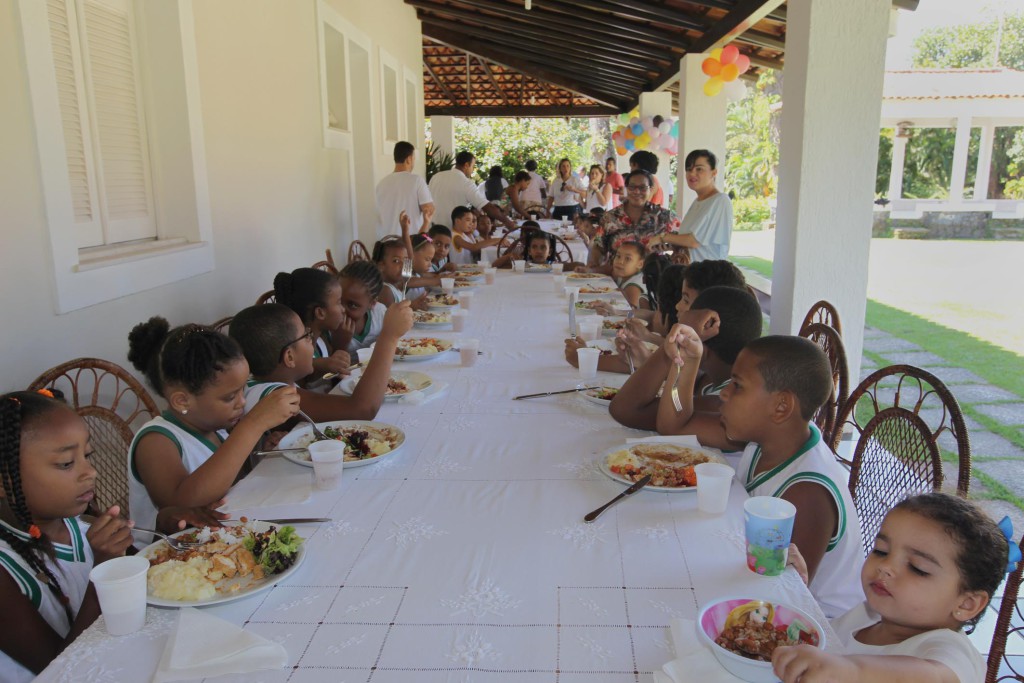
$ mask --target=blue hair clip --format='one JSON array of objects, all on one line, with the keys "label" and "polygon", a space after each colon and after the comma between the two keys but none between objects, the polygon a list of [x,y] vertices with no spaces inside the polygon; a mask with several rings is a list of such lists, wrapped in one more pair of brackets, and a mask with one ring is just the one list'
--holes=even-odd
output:
[{"label": "blue hair clip", "polygon": [[1009,546],[1007,573],[1014,571],[1017,567],[1018,563],[1022,560],[1022,555],[1021,550],[1017,543],[1013,540],[1013,531],[1012,522],[1008,516],[1004,516],[998,525],[1001,531],[1006,538]]}]

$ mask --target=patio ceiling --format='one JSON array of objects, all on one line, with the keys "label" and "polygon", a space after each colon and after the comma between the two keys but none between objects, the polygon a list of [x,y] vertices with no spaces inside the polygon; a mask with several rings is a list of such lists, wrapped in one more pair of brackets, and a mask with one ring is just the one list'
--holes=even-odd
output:
[{"label": "patio ceiling", "polygon": [[[676,89],[680,58],[689,52],[704,53],[733,41],[752,62],[751,76],[762,68],[783,68],[787,9],[781,0],[404,0],[416,9],[423,33],[424,95],[426,115],[484,116],[597,116],[629,111],[638,104],[641,92]],[[918,0],[893,0],[893,6],[915,10]]]}]

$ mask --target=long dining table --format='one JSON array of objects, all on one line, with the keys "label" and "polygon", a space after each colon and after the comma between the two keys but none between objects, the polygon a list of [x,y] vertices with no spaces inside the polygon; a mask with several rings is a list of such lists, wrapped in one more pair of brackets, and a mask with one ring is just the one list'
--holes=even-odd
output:
[{"label": "long dining table", "polygon": [[[517,402],[515,395],[575,388],[579,372],[565,361],[563,341],[568,332],[567,300],[554,294],[551,275],[500,272],[494,285],[478,284],[464,333],[413,329],[409,335],[479,340],[482,353],[473,367],[461,367],[459,354],[451,351],[424,362],[395,362],[395,369],[426,373],[443,389],[419,403],[385,402],[376,419],[399,427],[407,438],[401,449],[368,466],[346,469],[338,490],[315,490],[307,502],[245,511],[252,517],[328,517],[329,523],[299,526],[307,554],[297,571],[270,589],[208,609],[210,613],[283,645],[289,656],[288,668],[214,680],[263,681],[475,681],[612,683],[645,681],[674,655],[668,625],[675,618],[694,619],[701,605],[718,596],[734,595],[783,600],[821,618],[816,604],[793,570],[772,578],[755,575],[745,565],[742,504],[747,495],[734,480],[726,513],[714,517],[698,512],[696,492],[639,491],[588,525],[582,517],[625,489],[598,469],[603,454],[629,439],[651,435],[619,425],[600,407],[573,393]],[[149,606],[144,629],[130,636],[109,637],[100,618],[45,670],[38,681],[146,681],[154,674],[177,610]],[[271,477],[312,471],[281,457],[268,457],[250,475]],[[620,384],[624,377],[599,373],[597,383]]]}]

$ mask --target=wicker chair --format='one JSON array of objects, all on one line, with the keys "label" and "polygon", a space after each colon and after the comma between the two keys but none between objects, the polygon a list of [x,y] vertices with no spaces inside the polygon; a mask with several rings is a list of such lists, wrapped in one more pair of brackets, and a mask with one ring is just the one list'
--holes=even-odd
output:
[{"label": "wicker chair", "polygon": [[347,262],[350,263],[357,261],[367,261],[371,260],[370,254],[365,245],[360,240],[353,240],[348,251],[348,258]]},{"label": "wicker chair", "polygon": [[[1018,672],[1011,660],[1006,657],[1006,643],[1010,635],[1014,634],[1018,637],[1024,636],[1024,626],[1013,624],[1014,620],[1020,625],[1024,620],[1024,615],[1017,603],[1022,575],[1024,571],[1024,562],[1018,562],[1017,568],[1007,576],[1003,588],[1004,593],[1000,606],[988,655],[985,683],[996,683],[1000,681],[1024,681],[1024,671]],[[1004,662],[1008,670],[1000,676],[1000,670]],[[1024,546],[1024,538],[1019,542]]]},{"label": "wicker chair", "polygon": [[833,328],[841,337],[842,333],[842,329],[839,315],[835,307],[827,301],[821,300],[814,304],[807,313],[800,328],[799,336],[807,337],[805,330],[811,323],[820,323]]},{"label": "wicker chair", "polygon": [[269,303],[276,303],[276,299],[275,290],[271,290],[261,295],[256,301],[256,305],[259,305]]},{"label": "wicker chair", "polygon": [[311,268],[324,271],[336,276],[338,272],[331,262],[325,260],[314,263]]},{"label": "wicker chair", "polygon": [[827,401],[815,414],[813,420],[821,431],[824,440],[832,446],[835,451],[842,436],[842,430],[837,430],[837,415],[847,401],[849,390],[849,379],[846,355],[841,337],[835,329],[823,323],[811,323],[803,328],[800,335],[816,343],[828,357],[832,373],[833,383],[832,391]]},{"label": "wicker chair", "polygon": [[339,271],[334,260],[331,249],[325,249],[325,260],[335,272]]},{"label": "wicker chair", "polygon": [[96,488],[96,497],[92,504],[94,511],[102,512],[112,505],[121,505],[123,514],[128,515],[128,488],[127,453],[135,430],[143,423],[159,414],[159,409],[153,399],[143,386],[123,368],[108,361],[92,358],[79,358],[50,369],[34,380],[28,388],[33,391],[45,388],[61,390],[71,406],[83,417],[89,428],[94,452],[93,463],[99,472]]},{"label": "wicker chair", "polygon": [[234,317],[235,316],[228,316],[217,321],[208,326],[215,331],[227,334],[227,330]]},{"label": "wicker chair", "polygon": [[[567,243],[560,237],[556,235],[549,234],[555,241],[555,257],[557,262],[564,264],[568,264],[573,262],[573,258],[571,250]],[[520,237],[503,247],[500,242],[497,248],[497,254],[498,258],[522,245],[524,237]]]},{"label": "wicker chair", "polygon": [[970,443],[963,416],[956,399],[941,381],[932,374],[913,366],[897,365],[880,369],[869,376],[855,389],[840,411],[836,423],[836,434],[848,424],[856,431],[857,441],[850,467],[849,489],[856,504],[862,527],[865,552],[869,550],[885,515],[893,505],[909,495],[942,489],[943,468],[938,441],[943,432],[950,432],[959,460],[957,495],[967,497],[971,473]]}]

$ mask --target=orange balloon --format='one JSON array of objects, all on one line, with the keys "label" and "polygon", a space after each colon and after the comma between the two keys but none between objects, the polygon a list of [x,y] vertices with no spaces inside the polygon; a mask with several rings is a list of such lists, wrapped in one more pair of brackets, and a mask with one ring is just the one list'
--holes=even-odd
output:
[{"label": "orange balloon", "polygon": [[719,77],[725,82],[730,82],[735,80],[739,75],[739,71],[737,65],[733,63],[723,65]]},{"label": "orange balloon", "polygon": [[703,89],[705,94],[710,97],[714,97],[720,93],[723,87],[723,80],[719,77],[711,77],[704,85]]},{"label": "orange balloon", "polygon": [[617,155],[622,156],[624,156],[627,152],[626,148],[624,147],[616,147],[616,151]]},{"label": "orange balloon", "polygon": [[720,62],[713,58],[706,58],[702,63],[702,72],[711,77],[716,76],[720,73],[722,66]]},{"label": "orange balloon", "polygon": [[723,65],[734,63],[739,53],[738,49],[733,45],[731,44],[726,46],[722,49],[722,53],[720,59]]},{"label": "orange balloon", "polygon": [[636,135],[633,133],[631,129],[627,128],[624,134],[624,139],[628,140],[635,139]]}]

